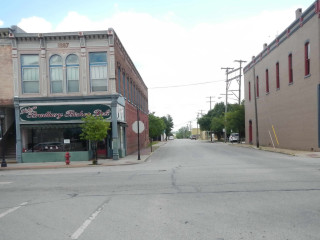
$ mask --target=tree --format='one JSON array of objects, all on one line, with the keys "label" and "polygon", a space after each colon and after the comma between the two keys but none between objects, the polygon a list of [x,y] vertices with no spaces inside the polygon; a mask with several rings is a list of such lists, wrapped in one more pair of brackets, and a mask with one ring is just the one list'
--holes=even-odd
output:
[{"label": "tree", "polygon": [[86,117],[82,118],[83,124],[81,124],[82,134],[81,132],[80,137],[82,140],[86,140],[91,142],[94,153],[94,155],[93,164],[96,165],[97,163],[97,145],[98,141],[101,141],[106,138],[106,137],[108,133],[107,132],[110,126],[110,123],[105,121],[105,119],[100,115],[101,116],[86,115]]},{"label": "tree", "polygon": [[159,137],[164,131],[166,127],[166,126],[162,118],[155,116],[154,113],[150,113],[149,116],[149,136],[153,139]]},{"label": "tree", "polygon": [[[212,110],[211,110],[206,114],[198,120],[199,126],[200,124],[200,129],[205,131],[209,131],[211,136],[212,136],[212,132],[216,134],[218,138],[218,140],[220,140],[222,133],[223,126],[221,129],[221,123],[220,118],[224,116],[225,108],[225,104],[222,102],[218,103],[217,102]],[[214,121],[212,120],[215,119]],[[212,142],[212,137],[211,140]]]},{"label": "tree", "polygon": [[220,140],[223,133],[224,123],[225,119],[224,121],[224,117],[222,114],[221,116],[212,118],[211,124],[211,128],[213,132],[217,135],[218,140]]},{"label": "tree", "polygon": [[198,123],[200,127],[201,130],[204,131],[211,131],[211,123],[212,117],[207,114],[205,114],[205,115],[198,119]]},{"label": "tree", "polygon": [[167,137],[173,134],[171,132],[173,128],[173,126],[174,126],[172,117],[170,115],[166,115],[168,116],[165,116],[161,118],[164,122],[166,127],[165,130],[166,135],[166,139],[167,141]]},{"label": "tree", "polygon": [[184,127],[180,128],[176,134],[176,138],[178,139],[189,138],[191,134],[191,133],[188,128],[189,127]]},{"label": "tree", "polygon": [[245,113],[244,104],[242,103],[241,105],[237,104],[234,104],[233,106],[233,110],[232,112],[228,112],[226,116],[226,120],[228,133],[232,132],[231,131],[231,130],[234,132],[238,132],[240,136],[239,139],[240,141],[240,137],[243,136],[244,136],[245,130]]}]

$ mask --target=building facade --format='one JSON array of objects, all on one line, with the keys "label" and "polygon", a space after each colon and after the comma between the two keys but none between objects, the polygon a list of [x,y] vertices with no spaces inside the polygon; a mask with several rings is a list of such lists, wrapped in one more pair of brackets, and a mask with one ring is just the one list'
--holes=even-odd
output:
[{"label": "building facade", "polygon": [[320,136],[319,129],[320,120],[319,113],[320,65],[320,2],[318,0],[303,12],[300,8],[296,12],[296,20],[272,42],[268,45],[264,44],[263,51],[253,58],[251,62],[244,68],[245,102],[245,114],[246,142],[259,145],[291,149],[314,151],[320,151]]},{"label": "building facade", "polygon": [[102,116],[109,122],[111,126],[106,139],[98,144],[98,157],[118,159],[138,150],[138,134],[134,126],[139,122],[141,127],[139,133],[140,147],[144,147],[149,143],[148,128],[148,90],[144,82],[118,37],[113,29],[102,31],[39,33],[27,33],[15,26],[11,28],[0,28],[0,80],[2,87],[0,91],[0,107],[5,111],[4,128],[4,138],[7,144],[15,144],[17,162],[48,161],[64,161],[64,155],[67,150],[71,153],[71,159],[84,160],[90,159],[92,152],[89,144],[80,138],[82,118],[89,114]]}]

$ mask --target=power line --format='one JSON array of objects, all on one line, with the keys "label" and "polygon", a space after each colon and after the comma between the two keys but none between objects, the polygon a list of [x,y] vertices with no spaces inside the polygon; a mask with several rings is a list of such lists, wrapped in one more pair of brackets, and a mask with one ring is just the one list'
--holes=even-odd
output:
[{"label": "power line", "polygon": [[205,82],[195,83],[180,85],[165,86],[157,87],[153,87],[147,89],[156,89],[171,88],[185,87],[189,86],[200,85],[213,83],[225,81],[226,80],[219,80],[215,81]]}]

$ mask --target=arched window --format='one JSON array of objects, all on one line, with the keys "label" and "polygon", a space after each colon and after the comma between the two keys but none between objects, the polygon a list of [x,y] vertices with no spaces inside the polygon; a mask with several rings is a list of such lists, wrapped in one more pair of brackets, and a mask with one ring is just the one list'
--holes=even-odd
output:
[{"label": "arched window", "polygon": [[68,92],[79,92],[79,60],[78,56],[74,54],[70,54],[66,59],[66,64],[67,74],[66,72],[67,80],[67,86]]},{"label": "arched window", "polygon": [[51,92],[54,93],[62,93],[63,91],[63,69],[62,67],[63,65],[61,56],[57,55],[53,55],[50,59],[49,63],[50,67],[50,74]]}]

